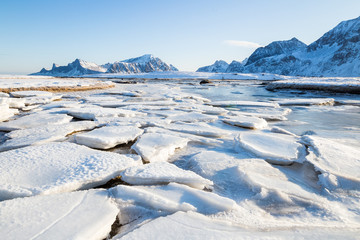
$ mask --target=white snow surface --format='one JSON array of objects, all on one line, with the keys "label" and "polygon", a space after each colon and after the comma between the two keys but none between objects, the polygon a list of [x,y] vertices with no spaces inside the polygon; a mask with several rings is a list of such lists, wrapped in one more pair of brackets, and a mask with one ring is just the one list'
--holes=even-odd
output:
[{"label": "white snow surface", "polygon": [[143,130],[136,127],[128,126],[104,126],[106,127],[99,128],[86,133],[76,134],[75,139],[76,143],[90,147],[100,149],[109,149],[121,144],[125,144],[129,142],[134,140],[143,133]]},{"label": "white snow surface", "polygon": [[[235,225],[228,221],[214,219],[195,212],[178,212],[164,217],[160,217],[150,222],[145,224],[124,236],[119,235],[114,237],[113,240],[126,239],[158,239],[162,240],[169,239],[237,239],[301,239],[316,239],[320,240],[325,238],[334,239],[341,238],[350,239],[355,238],[359,231],[347,231],[343,229],[330,228],[324,229],[320,229],[315,227],[301,228],[301,227],[290,230],[286,229],[276,229],[272,230],[256,231],[252,228],[241,225]],[[169,230],[169,226],[171,226],[171,230]]]},{"label": "white snow surface", "polygon": [[309,146],[310,153],[306,158],[321,174],[318,181],[325,187],[329,188],[330,190],[339,189],[360,189],[360,152],[359,148],[349,146],[337,141],[336,139],[327,139],[316,136],[304,136],[303,139]]},{"label": "white snow surface", "polygon": [[298,138],[290,135],[275,133],[257,131],[259,132],[246,132],[242,133],[237,136],[236,140],[238,151],[242,151],[242,147],[243,148],[253,153],[257,156],[263,158],[271,163],[288,165],[294,162],[303,162],[305,155],[305,147],[300,143]]},{"label": "white snow surface", "polygon": [[94,239],[94,240],[106,238],[110,231],[113,223],[119,210],[109,197],[109,193],[105,190],[91,190],[87,191],[81,191],[69,193],[56,194],[45,196],[38,196],[16,199],[0,202],[0,235],[2,239],[15,239],[19,240],[26,239]]},{"label": "white snow surface", "polygon": [[27,196],[49,194],[72,191],[80,189],[85,189],[104,184],[111,179],[119,175],[120,172],[128,167],[134,166],[141,163],[140,158],[134,155],[123,155],[95,150],[82,146],[76,144],[63,142],[64,143],[50,143],[38,146],[31,146],[0,153],[0,181],[5,184],[0,185],[0,199],[2,200]]},{"label": "white snow surface", "polygon": [[10,131],[14,130],[30,128],[47,125],[57,125],[61,124],[68,123],[72,120],[72,117],[65,114],[55,114],[41,113],[42,112],[23,116],[14,120],[7,122],[0,123],[0,131]]},{"label": "white snow surface", "polygon": [[261,118],[250,116],[243,116],[239,115],[235,117],[230,117],[222,119],[222,121],[228,124],[240,127],[252,129],[263,129],[268,127],[268,125],[267,121]]},{"label": "white snow surface", "polygon": [[30,128],[17,130],[5,134],[6,137],[10,138],[0,146],[0,151],[3,151],[31,145],[39,145],[50,142],[65,140],[67,135],[75,132],[94,129],[96,125],[93,121],[80,121],[78,122],[73,122],[56,125],[47,125]]},{"label": "white snow surface", "polygon": [[212,181],[205,179],[193,172],[179,168],[174,165],[167,162],[155,162],[147,164],[128,168],[123,172],[121,174],[122,180],[132,185],[151,185],[169,183],[174,182],[187,185],[199,189],[210,188],[211,185],[213,185]]},{"label": "white snow surface", "polygon": [[168,185],[160,186],[130,186],[120,185],[111,189],[110,190],[114,196],[116,201],[128,201],[150,208],[171,213],[178,211],[197,211],[206,214],[211,214],[238,208],[237,204],[232,200],[228,198],[222,197],[214,193],[198,190],[185,185],[174,183],[169,183]]},{"label": "white snow surface", "polygon": [[152,133],[145,133],[140,137],[132,147],[143,159],[146,162],[156,162],[167,161],[170,156],[174,153],[176,149],[183,148],[186,146],[189,141],[189,139],[184,138],[176,136],[166,135],[168,134]]}]

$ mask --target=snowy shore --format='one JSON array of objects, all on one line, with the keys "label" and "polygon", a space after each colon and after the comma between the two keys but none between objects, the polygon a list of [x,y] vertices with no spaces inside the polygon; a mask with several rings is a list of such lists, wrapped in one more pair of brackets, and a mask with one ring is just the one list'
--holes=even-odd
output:
[{"label": "snowy shore", "polygon": [[[263,85],[243,82],[220,82],[210,85],[198,84],[205,75],[198,75],[197,81],[148,81],[131,84],[115,84],[114,88],[75,92],[19,91],[0,94],[0,234],[5,239],[197,239],[292,239],[305,238],[320,239],[329,238],[356,239],[360,233],[360,112],[359,95],[332,95],[325,93],[306,93],[268,92]],[[19,82],[18,87],[70,83],[80,85],[90,84],[95,80],[79,79],[64,80],[55,78],[29,79],[10,83],[7,78],[0,78],[0,88]],[[272,80],[272,76],[252,75],[253,80]],[[219,75],[213,74],[215,80]]]}]

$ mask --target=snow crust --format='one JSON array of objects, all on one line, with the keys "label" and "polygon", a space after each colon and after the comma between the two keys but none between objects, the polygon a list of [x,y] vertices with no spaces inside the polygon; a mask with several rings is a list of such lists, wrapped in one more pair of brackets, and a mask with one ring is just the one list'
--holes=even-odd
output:
[{"label": "snow crust", "polygon": [[125,171],[121,173],[122,180],[132,185],[151,185],[169,183],[174,182],[187,185],[199,189],[209,188],[213,183],[208,180],[203,178],[191,171],[183,170],[179,168],[172,164],[165,162],[155,162],[147,164],[144,165],[131,167],[126,169]]},{"label": "snow crust", "polygon": [[75,135],[75,139],[76,143],[90,147],[100,149],[109,149],[121,144],[125,144],[129,142],[134,140],[143,133],[143,130],[136,127],[126,126],[104,126],[106,127],[99,128],[89,132]]},{"label": "snow crust", "polygon": [[171,213],[178,211],[197,211],[201,213],[208,214],[235,209],[237,206],[233,200],[223,197],[213,193],[192,188],[185,185],[175,183],[171,183],[164,186],[130,186],[120,185],[110,190],[114,196],[116,201],[128,201],[150,208]]},{"label": "snow crust", "polygon": [[156,162],[167,161],[170,156],[174,153],[176,149],[183,148],[186,146],[189,141],[189,139],[184,138],[176,136],[166,135],[168,134],[150,133],[145,133],[140,137],[132,147],[143,159],[146,162]]},{"label": "snow crust", "polygon": [[106,238],[110,231],[113,223],[119,210],[111,200],[106,190],[91,190],[75,192],[16,199],[0,202],[0,234],[3,239],[92,239],[96,240]]},{"label": "snow crust", "polygon": [[100,185],[119,175],[121,171],[127,168],[141,163],[140,157],[132,155],[122,155],[94,150],[71,143],[61,142],[63,143],[50,143],[38,146],[30,146],[15,150],[11,150],[0,153],[0,176],[1,182],[5,183],[0,188],[0,199],[2,200],[27,196],[49,194],[72,191],[80,189],[85,189]]},{"label": "snow crust", "polygon": [[240,116],[240,115],[236,117],[226,118],[222,119],[222,121],[228,124],[240,127],[252,129],[263,129],[268,127],[268,125],[266,121],[264,119],[256,117],[246,116]]},{"label": "snow crust", "polygon": [[0,131],[9,131],[35,127],[47,125],[57,125],[61,124],[68,123],[72,120],[72,117],[65,114],[57,114],[41,113],[37,113],[39,114],[34,114],[23,116],[12,121],[0,123]]},{"label": "snow crust", "polygon": [[299,141],[296,137],[289,135],[267,132],[252,132],[250,133],[242,133],[238,135],[236,139],[238,151],[242,151],[241,148],[243,148],[253,153],[257,156],[263,158],[272,163],[288,165],[294,162],[303,162],[305,155],[305,148]]}]

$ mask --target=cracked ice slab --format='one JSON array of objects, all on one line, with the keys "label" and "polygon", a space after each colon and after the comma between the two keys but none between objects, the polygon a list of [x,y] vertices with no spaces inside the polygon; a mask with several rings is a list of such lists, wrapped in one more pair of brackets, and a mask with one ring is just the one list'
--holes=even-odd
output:
[{"label": "cracked ice slab", "polygon": [[38,146],[30,146],[0,153],[0,182],[4,183],[0,187],[0,200],[43,194],[52,194],[90,188],[104,184],[111,179],[119,175],[121,171],[129,167],[141,164],[140,157],[135,155],[122,155],[115,153],[99,151],[75,144],[66,142],[50,143]]},{"label": "cracked ice slab", "polygon": [[2,239],[15,239],[19,240],[26,239],[51,239],[55,240],[59,239],[105,239],[109,233],[119,211],[117,207],[109,197],[109,193],[105,190],[91,190],[87,191],[82,191],[44,196],[37,196],[25,198],[21,198],[0,202],[0,235]]},{"label": "cracked ice slab", "polygon": [[222,197],[214,193],[195,189],[185,185],[175,183],[171,183],[164,186],[131,186],[119,185],[111,189],[110,189],[116,201],[120,203],[127,202],[135,203],[148,208],[173,213],[171,212],[184,211],[197,211],[206,214],[211,214],[219,212],[226,211],[237,208],[239,206],[234,201],[228,198]]},{"label": "cracked ice slab", "polygon": [[265,102],[247,101],[214,101],[206,104],[219,107],[276,107],[276,109],[280,105],[274,102]]},{"label": "cracked ice slab", "polygon": [[347,145],[335,140],[331,140],[316,136],[304,136],[302,140],[308,144],[310,153],[306,158],[307,161],[314,165],[315,169],[321,172],[319,179],[320,184],[331,190],[338,188],[351,189],[360,189],[360,151],[358,148]]},{"label": "cracked ice slab", "polygon": [[167,134],[153,133],[146,133],[140,136],[136,142],[132,147],[138,154],[142,156],[143,160],[146,162],[156,162],[167,161],[170,156],[174,153],[176,149],[182,148],[186,146],[189,141],[189,139],[176,136],[172,136]]},{"label": "cracked ice slab", "polygon": [[29,115],[23,116],[14,120],[7,122],[0,123],[0,131],[11,131],[21,129],[31,128],[40,126],[49,125],[56,125],[60,124],[69,123],[72,119],[72,117],[65,114],[57,114],[39,113],[35,113]]},{"label": "cracked ice slab", "polygon": [[[345,229],[310,227],[279,228],[278,223],[274,221],[274,229],[270,229],[257,231],[254,229],[247,226],[234,224],[230,221],[219,220],[205,216],[195,212],[177,212],[171,215],[160,217],[152,221],[145,224],[125,235],[120,234],[114,237],[113,240],[142,239],[185,239],[183,240],[192,239],[253,239],[257,240],[272,239],[313,239],[320,240],[325,238],[329,239],[333,238],[338,239],[351,239],[356,238],[358,232]],[[262,224],[257,220],[259,227]],[[252,219],[255,217],[245,216]],[[169,230],[169,226],[171,226],[171,230]]]},{"label": "cracked ice slab", "polygon": [[78,134],[75,137],[76,143],[90,147],[100,149],[109,149],[121,144],[125,144],[134,140],[143,133],[143,130],[137,127],[127,126],[104,126],[106,127],[99,128],[86,133]]},{"label": "cracked ice slab", "polygon": [[280,105],[282,106],[299,105],[303,105],[307,106],[312,105],[333,105],[334,103],[334,99],[332,98],[309,98],[301,99],[298,98],[294,99],[283,99],[275,101]]},{"label": "cracked ice slab", "polygon": [[92,129],[97,125],[91,121],[80,121],[78,122],[73,122],[56,125],[48,125],[31,128],[16,130],[10,132],[4,135],[9,138],[10,138],[0,146],[0,151],[4,151],[31,145],[39,145],[50,142],[65,140],[67,135],[74,132],[88,130]]},{"label": "cracked ice slab", "polygon": [[293,136],[284,134],[258,131],[256,132],[245,132],[238,135],[235,140],[238,151],[243,151],[242,148],[271,163],[283,165],[288,165],[294,162],[303,162],[306,152],[305,148],[302,144],[298,142],[300,140]]},{"label": "cracked ice slab", "polygon": [[261,118],[249,116],[243,116],[239,115],[235,117],[230,117],[222,119],[222,121],[226,123],[231,125],[240,127],[244,128],[255,129],[263,129],[268,127],[268,125],[267,121]]},{"label": "cracked ice slab", "polygon": [[191,171],[185,170],[179,168],[173,164],[166,162],[155,162],[147,164],[128,168],[121,173],[122,180],[130,184],[135,185],[149,185],[162,184],[167,183],[174,182],[187,185],[199,189],[203,189],[206,187],[210,188],[209,186],[213,185],[212,181],[206,179],[202,177]]}]

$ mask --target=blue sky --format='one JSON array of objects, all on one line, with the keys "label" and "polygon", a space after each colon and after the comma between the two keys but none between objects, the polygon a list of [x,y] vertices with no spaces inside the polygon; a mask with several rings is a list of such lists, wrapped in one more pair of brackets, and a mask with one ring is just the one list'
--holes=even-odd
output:
[{"label": "blue sky", "polygon": [[[212,64],[215,60],[222,59],[229,62],[233,60],[242,60],[253,52],[258,45],[266,45],[273,41],[290,39],[296,37],[307,44],[316,40],[341,21],[359,17],[360,0],[246,0],[152,0],[48,0],[0,0],[0,73],[30,73],[39,71],[43,67],[50,68],[53,62],[63,66],[77,58],[100,64],[117,61],[150,53],[175,66],[181,70],[194,71],[201,66]],[[251,42],[246,45],[240,41]]]}]

